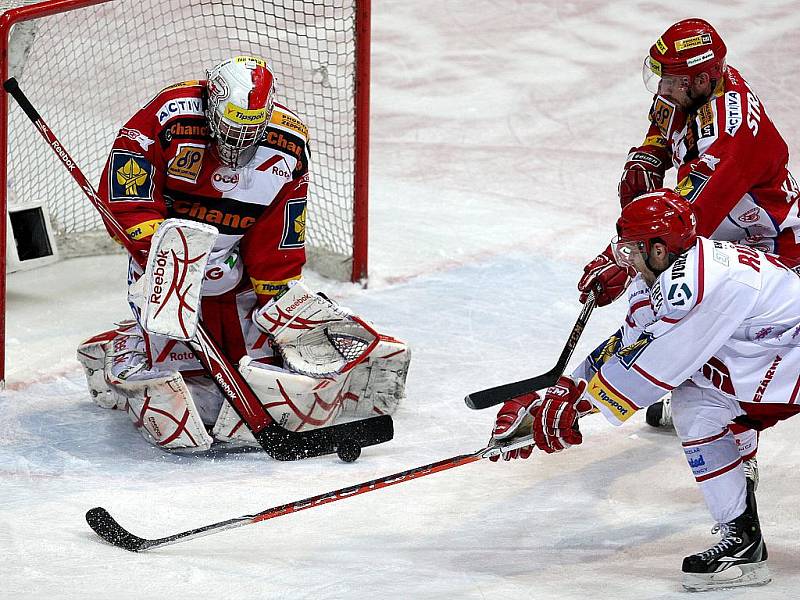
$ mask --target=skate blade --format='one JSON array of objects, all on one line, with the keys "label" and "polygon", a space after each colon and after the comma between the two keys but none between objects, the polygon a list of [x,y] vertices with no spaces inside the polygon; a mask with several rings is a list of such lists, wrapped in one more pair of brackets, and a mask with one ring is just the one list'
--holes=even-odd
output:
[{"label": "skate blade", "polygon": [[720,572],[706,574],[696,573],[684,573],[683,586],[686,591],[699,592],[747,586],[756,586],[765,585],[771,581],[771,575],[765,562],[732,566]]}]

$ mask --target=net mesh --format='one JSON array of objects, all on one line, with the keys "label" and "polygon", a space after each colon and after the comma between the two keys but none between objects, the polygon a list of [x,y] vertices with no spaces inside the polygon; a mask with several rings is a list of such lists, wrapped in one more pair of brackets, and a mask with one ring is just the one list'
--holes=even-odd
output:
[{"label": "net mesh", "polygon": [[[311,137],[311,174],[306,239],[310,265],[326,275],[349,279],[352,253],[354,154],[355,28],[356,0],[118,0],[18,24],[12,30],[9,69],[55,134],[59,137],[90,181],[97,183],[116,132],[125,121],[163,87],[179,81],[204,78],[206,69],[233,55],[250,53],[267,58],[276,73],[277,100],[298,113],[308,124]],[[98,253],[114,248],[102,228],[100,218],[18,107],[10,103],[9,126],[9,204],[47,201],[62,256]],[[1,10],[30,2],[0,2]]]}]

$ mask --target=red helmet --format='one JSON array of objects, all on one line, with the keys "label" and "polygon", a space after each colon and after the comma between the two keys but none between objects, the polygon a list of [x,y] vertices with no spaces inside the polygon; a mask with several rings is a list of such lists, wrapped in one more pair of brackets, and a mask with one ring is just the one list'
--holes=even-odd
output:
[{"label": "red helmet", "polygon": [[614,245],[637,242],[646,256],[650,254],[651,242],[656,238],[665,244],[669,253],[679,254],[692,247],[696,241],[696,220],[689,203],[673,190],[664,188],[637,197],[624,207],[616,225],[619,238]]},{"label": "red helmet", "polygon": [[645,61],[645,82],[650,91],[654,91],[648,79],[670,76],[686,76],[691,79],[702,73],[708,73],[712,80],[718,80],[723,74],[727,50],[724,42],[712,25],[701,19],[685,19],[669,27],[649,50],[649,54]]}]

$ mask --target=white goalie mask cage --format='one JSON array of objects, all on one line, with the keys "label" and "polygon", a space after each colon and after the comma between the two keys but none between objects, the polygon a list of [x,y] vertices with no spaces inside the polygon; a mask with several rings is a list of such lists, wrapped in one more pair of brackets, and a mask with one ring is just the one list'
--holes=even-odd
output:
[{"label": "white goalie mask cage", "polygon": [[264,135],[270,120],[274,103],[274,77],[271,69],[265,60],[252,56],[237,56],[218,65],[207,72],[207,83],[208,102],[206,113],[212,138],[221,161],[228,166],[235,169],[247,163],[255,153],[256,145]]}]

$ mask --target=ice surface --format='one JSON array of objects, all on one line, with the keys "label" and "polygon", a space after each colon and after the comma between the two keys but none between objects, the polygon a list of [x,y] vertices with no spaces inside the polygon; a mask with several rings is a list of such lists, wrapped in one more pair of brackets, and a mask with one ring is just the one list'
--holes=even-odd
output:
[{"label": "ice surface", "polygon": [[[565,453],[512,463],[478,463],[268,522],[136,556],[101,543],[82,521],[86,509],[102,504],[138,536],[157,537],[266,508],[480,448],[488,437],[494,411],[470,412],[461,402],[465,393],[550,369],[579,310],[574,286],[584,262],[604,246],[615,217],[617,177],[628,148],[642,140],[649,100],[639,77],[643,54],[672,21],[692,15],[710,19],[726,37],[730,58],[755,88],[793,151],[798,152],[796,75],[800,70],[800,19],[795,2],[658,2],[383,0],[373,3],[371,284],[368,290],[311,277],[312,283],[413,345],[408,401],[397,414],[394,442],[366,450],[355,464],[343,464],[333,457],[285,465],[252,453],[205,458],[172,456],[145,445],[123,414],[99,409],[88,400],[74,350],[78,342],[125,315],[123,257],[84,258],[9,276],[9,386],[0,398],[0,598],[447,598],[614,599],[679,598],[680,559],[711,544],[710,520],[674,437],[647,428],[643,416],[616,430],[596,416],[582,422],[586,443]],[[794,598],[799,587],[797,499],[800,457],[794,420],[771,429],[761,439],[759,505],[775,581],[764,589],[709,593],[705,598]],[[620,307],[596,310],[575,358],[616,327]]]}]

